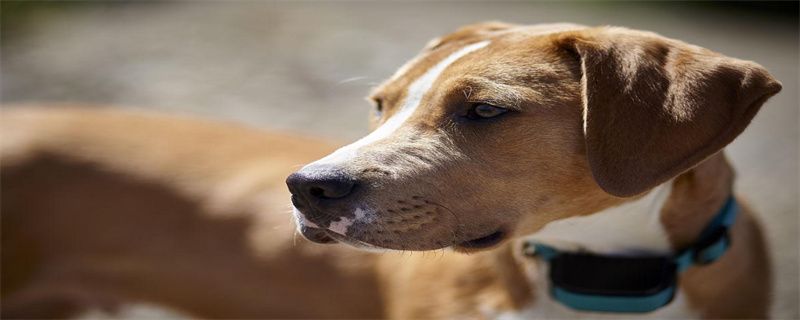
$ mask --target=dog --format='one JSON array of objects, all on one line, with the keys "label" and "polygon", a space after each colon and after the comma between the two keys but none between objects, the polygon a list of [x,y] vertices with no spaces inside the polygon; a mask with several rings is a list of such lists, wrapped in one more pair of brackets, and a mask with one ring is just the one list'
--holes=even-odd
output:
[{"label": "dog", "polygon": [[[492,22],[467,26],[427,44],[423,51],[373,92],[375,130],[363,139],[337,150],[324,141],[197,120],[132,113],[73,108],[4,110],[2,115],[3,317],[66,317],[94,307],[112,312],[130,302],[156,303],[193,316],[252,318],[436,318],[597,317],[607,313],[559,296],[557,290],[582,285],[569,270],[570,260],[600,266],[610,261],[640,272],[673,265],[651,262],[695,249],[710,225],[726,240],[713,261],[687,264],[685,270],[666,272],[659,283],[676,290],[646,315],[658,317],[766,317],[770,290],[769,260],[758,224],[744,205],[731,200],[734,173],[721,150],[746,128],[763,103],[782,88],[763,67],[650,33],[614,27],[589,27],[567,24],[523,26]],[[312,242],[348,244],[322,246],[294,239],[283,208],[289,196],[297,231]],[[713,224],[717,217],[732,217],[732,224]],[[429,255],[402,252],[439,250]],[[293,173],[296,163],[312,163]],[[584,295],[589,300],[609,297]]]},{"label": "dog", "polygon": [[[310,240],[321,243],[340,242],[367,249],[432,250],[447,248],[470,253],[516,242],[527,244],[538,268],[522,267],[529,282],[513,278],[510,266],[499,267],[495,264],[515,259],[494,257],[491,264],[476,256],[444,259],[438,262],[406,263],[397,274],[387,275],[392,293],[386,300],[392,315],[402,318],[521,315],[577,317],[583,312],[650,312],[659,317],[754,318],[766,316],[770,284],[769,262],[758,226],[747,209],[732,196],[733,171],[721,150],[744,130],[764,102],[782,88],[763,67],[652,33],[613,27],[592,28],[566,24],[528,26],[488,23],[469,26],[429,43],[422,53],[373,91],[376,129],[364,138],[302,168],[287,178],[299,231]],[[465,277],[485,280],[493,272],[496,279],[506,278],[505,289],[511,299],[499,305],[531,307],[521,312],[490,305],[481,296],[487,288],[473,292]],[[606,283],[600,279],[619,279],[630,284]]]}]

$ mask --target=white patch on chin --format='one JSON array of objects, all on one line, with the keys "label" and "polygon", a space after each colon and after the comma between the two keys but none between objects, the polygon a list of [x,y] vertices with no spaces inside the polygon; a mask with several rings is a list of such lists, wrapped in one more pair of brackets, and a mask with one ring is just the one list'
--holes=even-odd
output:
[{"label": "white patch on chin", "polygon": [[355,217],[351,220],[352,219],[342,217],[338,220],[330,223],[328,230],[332,231],[343,236],[346,235],[348,228],[356,222],[367,222],[363,221],[367,215],[366,211],[358,207],[354,213]]},{"label": "white patch on chin", "polygon": [[397,130],[414,112],[418,107],[426,93],[430,90],[441,73],[450,65],[462,57],[486,46],[491,42],[489,40],[468,45],[453,53],[435,65],[408,87],[406,98],[402,106],[397,113],[390,118],[381,126],[370,134],[355,142],[339,149],[327,156],[303,168],[313,170],[313,166],[324,164],[338,164],[346,162],[355,157],[360,148],[387,137]]},{"label": "white patch on chin", "polygon": [[329,230],[341,235],[346,235],[346,233],[348,229],[354,222],[354,221],[347,218],[342,217],[338,220],[330,223],[328,230]]}]

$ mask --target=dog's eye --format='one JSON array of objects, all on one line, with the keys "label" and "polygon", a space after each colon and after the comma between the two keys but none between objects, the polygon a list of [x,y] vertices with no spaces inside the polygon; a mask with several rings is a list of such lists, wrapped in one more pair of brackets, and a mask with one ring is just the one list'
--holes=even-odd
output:
[{"label": "dog's eye", "polygon": [[473,106],[468,112],[466,116],[470,119],[476,120],[493,118],[508,112],[507,109],[483,103],[481,103]]}]

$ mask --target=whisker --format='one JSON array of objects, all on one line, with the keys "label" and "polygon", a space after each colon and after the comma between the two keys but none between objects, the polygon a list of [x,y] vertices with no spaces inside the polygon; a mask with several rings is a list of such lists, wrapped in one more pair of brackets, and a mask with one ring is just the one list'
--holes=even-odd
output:
[{"label": "whisker", "polygon": [[455,244],[457,243],[457,234],[461,234],[462,232],[461,227],[462,229],[462,224],[459,219],[457,215],[451,210],[445,206],[435,202],[429,200],[429,204],[442,208],[452,216],[456,223],[456,230],[451,230],[452,239],[450,243]]},{"label": "whisker", "polygon": [[362,76],[358,76],[354,77],[348,78],[338,82],[337,85],[341,85],[344,84],[361,80],[368,79],[368,77]]}]

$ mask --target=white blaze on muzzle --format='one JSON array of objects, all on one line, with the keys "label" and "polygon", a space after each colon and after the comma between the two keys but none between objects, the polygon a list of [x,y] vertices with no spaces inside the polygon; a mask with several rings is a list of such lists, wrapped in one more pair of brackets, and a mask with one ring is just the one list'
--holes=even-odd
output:
[{"label": "white blaze on muzzle", "polygon": [[412,115],[419,106],[423,98],[432,87],[442,72],[453,63],[462,57],[486,46],[491,42],[487,40],[466,46],[455,52],[435,65],[419,78],[412,83],[408,88],[405,100],[402,106],[397,113],[390,118],[381,126],[370,134],[355,142],[339,149],[327,156],[305,167],[311,169],[315,166],[325,164],[327,165],[343,163],[354,158],[360,148],[390,136],[394,132]]}]

